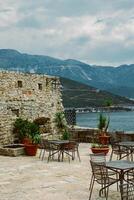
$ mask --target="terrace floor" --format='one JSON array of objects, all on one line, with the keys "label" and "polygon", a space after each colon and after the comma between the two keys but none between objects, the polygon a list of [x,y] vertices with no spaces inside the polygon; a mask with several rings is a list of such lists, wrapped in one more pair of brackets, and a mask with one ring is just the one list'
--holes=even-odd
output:
[{"label": "terrace floor", "polygon": [[[89,183],[91,176],[91,171],[89,163],[89,153],[91,153],[89,146],[89,144],[81,144],[79,149],[81,158],[81,163],[77,159],[69,163],[67,158],[64,162],[50,161],[48,164],[46,160],[41,161],[38,157],[39,150],[36,157],[21,156],[19,157],[12,157],[0,156],[0,200],[61,200],[88,200],[89,193],[88,186],[89,188]],[[110,186],[109,195],[109,200],[114,200],[119,199],[120,195],[116,190],[116,185]],[[106,199],[98,197],[98,192],[100,187],[95,182],[94,191],[92,195],[92,200],[97,200]]]}]

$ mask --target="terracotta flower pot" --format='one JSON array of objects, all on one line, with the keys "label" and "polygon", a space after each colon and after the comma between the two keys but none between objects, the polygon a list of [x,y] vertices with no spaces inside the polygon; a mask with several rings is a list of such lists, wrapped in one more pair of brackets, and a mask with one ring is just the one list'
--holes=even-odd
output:
[{"label": "terracotta flower pot", "polygon": [[109,147],[99,147],[101,148],[97,147],[93,147],[92,146],[91,151],[96,154],[97,153],[104,153],[106,155],[109,151]]},{"label": "terracotta flower pot", "polygon": [[22,139],[21,142],[21,143],[25,145],[30,144],[31,144],[31,140],[28,138],[26,137]]},{"label": "terracotta flower pot", "polygon": [[104,145],[110,144],[109,143],[110,136],[106,135],[100,135],[99,138],[100,143]]},{"label": "terracotta flower pot", "polygon": [[27,155],[31,156],[35,156],[37,152],[38,145],[34,144],[28,144],[26,145],[25,146],[25,150]]}]

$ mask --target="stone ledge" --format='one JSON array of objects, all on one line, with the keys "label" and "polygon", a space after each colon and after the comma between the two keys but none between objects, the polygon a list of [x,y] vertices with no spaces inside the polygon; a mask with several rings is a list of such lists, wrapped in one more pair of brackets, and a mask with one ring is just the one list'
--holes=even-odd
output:
[{"label": "stone ledge", "polygon": [[25,147],[21,144],[8,144],[10,145],[0,146],[0,155],[9,156],[16,156],[14,157],[18,156],[26,154],[25,153]]}]

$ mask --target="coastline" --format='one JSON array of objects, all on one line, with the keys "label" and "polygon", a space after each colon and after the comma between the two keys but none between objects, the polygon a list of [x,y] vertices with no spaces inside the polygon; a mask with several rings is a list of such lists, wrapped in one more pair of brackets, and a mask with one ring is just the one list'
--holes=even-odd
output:
[{"label": "coastline", "polygon": [[[108,114],[110,117],[109,131],[113,132],[117,131],[128,132],[134,132],[134,111],[126,112],[128,111],[121,111],[123,112],[117,111],[119,112],[111,112],[107,113],[106,111],[106,115]],[[87,127],[93,128],[97,128],[98,124],[99,114],[101,113],[97,112],[83,112],[81,113],[76,113],[76,125],[82,127],[84,127],[89,128]]]},{"label": "coastline", "polygon": [[97,112],[117,112],[121,111],[119,112],[125,111],[129,112],[134,111],[134,107],[132,106],[112,106],[110,107],[91,107],[79,108],[75,108],[77,114],[78,113],[83,113],[86,112],[84,113],[90,112],[94,112],[92,113]]}]

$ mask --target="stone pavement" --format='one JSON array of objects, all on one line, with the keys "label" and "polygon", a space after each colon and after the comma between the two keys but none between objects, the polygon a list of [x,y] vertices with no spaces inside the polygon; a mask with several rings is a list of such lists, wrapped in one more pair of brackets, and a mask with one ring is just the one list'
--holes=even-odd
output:
[{"label": "stone pavement", "polygon": [[[89,163],[89,152],[91,153],[89,146],[89,144],[81,144],[79,149],[81,158],[81,162],[78,161],[78,159],[69,163],[67,158],[64,162],[51,161],[47,163],[46,159],[42,161],[38,158],[39,150],[36,157],[21,156],[19,157],[12,157],[0,156],[0,200],[88,200],[89,193],[88,186],[89,188],[89,183],[91,176],[91,169]],[[109,196],[109,200],[116,200],[121,198],[118,192],[116,192],[116,185],[110,186]],[[92,200],[101,200],[106,199],[98,197],[99,186],[96,182],[95,185],[92,196]]]}]

